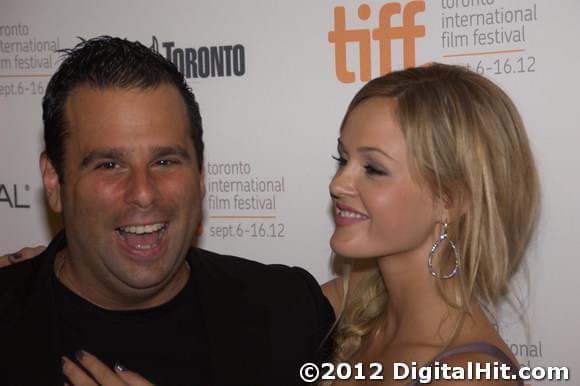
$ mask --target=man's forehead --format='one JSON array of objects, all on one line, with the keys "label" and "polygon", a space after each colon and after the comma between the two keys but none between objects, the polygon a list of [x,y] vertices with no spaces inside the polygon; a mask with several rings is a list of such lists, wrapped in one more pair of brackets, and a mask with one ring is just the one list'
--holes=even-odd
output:
[{"label": "man's forehead", "polygon": [[183,98],[175,86],[165,83],[155,87],[146,88],[134,87],[127,88],[113,87],[99,87],[88,84],[81,85],[71,90],[64,107],[65,126],[70,129],[71,124],[81,122],[86,125],[97,126],[101,123],[106,124],[114,123],[118,125],[128,123],[132,120],[144,120],[166,124],[177,125],[177,124],[190,126],[187,107]]},{"label": "man's forehead", "polygon": [[168,81],[163,81],[163,80],[156,84],[147,85],[137,84],[139,83],[131,84],[100,84],[89,79],[84,81],[79,82],[69,89],[69,95],[79,90],[87,89],[103,91],[139,91],[146,92],[154,90],[161,88],[169,88],[174,90],[179,91],[178,87],[174,84]]},{"label": "man's forehead", "polygon": [[147,86],[133,85],[122,86],[120,85],[99,85],[95,83],[87,81],[76,85],[70,89],[64,104],[69,105],[71,101],[87,95],[109,95],[145,94],[143,95],[152,94],[161,90],[166,92],[166,96],[178,96],[184,105],[185,107],[185,101],[179,89],[174,84],[167,82],[162,82],[156,85]]},{"label": "man's forehead", "polygon": [[183,141],[162,141],[158,140],[154,137],[149,138],[145,137],[144,140],[132,141],[126,138],[120,138],[114,141],[104,140],[102,141],[94,140],[90,137],[80,135],[75,137],[71,138],[73,142],[77,142],[77,146],[83,158],[90,154],[94,157],[104,158],[127,159],[144,156],[149,157],[154,157],[174,155],[184,158],[192,158],[195,153],[195,149],[191,139]]},{"label": "man's forehead", "polygon": [[131,88],[127,89],[113,87],[101,88],[88,85],[76,87],[68,98],[65,114],[67,137],[81,147],[84,154],[98,148],[115,149],[118,154],[139,151],[155,152],[160,147],[174,147],[180,145],[184,146],[189,150],[193,144],[190,132],[190,121],[184,104],[177,101],[182,99],[177,89],[171,85],[164,84],[155,88]]}]

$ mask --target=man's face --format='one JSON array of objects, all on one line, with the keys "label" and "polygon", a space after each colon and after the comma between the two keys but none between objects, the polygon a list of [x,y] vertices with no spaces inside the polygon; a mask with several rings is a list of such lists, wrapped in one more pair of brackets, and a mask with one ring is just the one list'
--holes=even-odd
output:
[{"label": "man's face", "polygon": [[194,146],[189,133],[189,120],[184,102],[177,89],[171,85],[163,84],[156,88],[143,89],[97,88],[82,86],[73,90],[66,103],[65,117],[68,135],[65,140],[64,173],[63,184],[54,182],[54,175],[43,173],[50,206],[58,212],[62,211],[67,236],[69,269],[81,288],[81,295],[86,293],[98,304],[121,305],[144,294],[156,296],[171,287],[173,279],[185,270],[184,259],[192,242],[196,227],[200,220],[201,202],[204,193],[203,176],[197,164]]}]

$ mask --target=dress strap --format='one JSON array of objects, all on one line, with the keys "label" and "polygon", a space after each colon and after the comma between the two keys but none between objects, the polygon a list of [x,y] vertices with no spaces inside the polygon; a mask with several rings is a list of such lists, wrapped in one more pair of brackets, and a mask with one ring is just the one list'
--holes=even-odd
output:
[{"label": "dress strap", "polygon": [[[425,366],[433,366],[436,361],[441,361],[458,354],[469,353],[482,353],[487,354],[497,359],[502,363],[507,364],[511,369],[510,373],[517,375],[517,370],[520,366],[515,364],[506,353],[494,345],[486,342],[476,342],[452,348],[448,350],[444,351],[439,354],[430,362]],[[516,379],[518,386],[524,386],[522,379]],[[418,385],[418,381],[414,381],[409,384],[409,386]]]},{"label": "dress strap", "polygon": [[520,366],[515,366],[514,364],[507,354],[496,346],[492,344],[485,342],[476,342],[452,348],[441,353],[435,357],[434,361],[442,360],[458,354],[469,353],[484,353],[498,359],[502,362],[508,364],[512,368],[517,368]]}]

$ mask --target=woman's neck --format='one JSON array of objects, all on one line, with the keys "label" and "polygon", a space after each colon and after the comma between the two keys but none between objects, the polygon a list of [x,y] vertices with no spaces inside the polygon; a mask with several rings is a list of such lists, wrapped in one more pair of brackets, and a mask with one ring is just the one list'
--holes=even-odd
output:
[{"label": "woman's neck", "polygon": [[[384,314],[384,319],[381,324],[385,329],[385,339],[392,341],[396,338],[397,341],[439,342],[445,344],[447,339],[451,336],[461,315],[460,311],[452,307],[446,302],[437,286],[438,279],[432,276],[428,271],[426,259],[413,256],[390,256],[379,259],[378,265],[388,296],[387,310]],[[456,279],[452,278],[444,282],[441,288],[445,296],[451,299],[455,299],[454,294]]]}]

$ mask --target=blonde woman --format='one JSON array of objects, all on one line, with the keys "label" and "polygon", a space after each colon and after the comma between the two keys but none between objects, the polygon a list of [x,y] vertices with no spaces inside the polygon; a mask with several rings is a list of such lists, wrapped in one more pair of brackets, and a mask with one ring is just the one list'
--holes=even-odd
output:
[{"label": "blonde woman", "polygon": [[[338,317],[334,332],[336,362],[383,363],[384,385],[409,384],[409,380],[394,381],[393,363],[416,363],[418,367],[441,362],[466,369],[469,362],[507,364],[514,371],[516,360],[484,311],[506,293],[510,279],[520,264],[535,221],[539,198],[537,173],[522,120],[510,98],[498,87],[486,78],[457,66],[435,64],[388,74],[369,82],[356,95],[347,109],[338,140],[338,170],[330,185],[336,227],[330,242],[333,250],[345,266],[344,275],[324,285],[324,291],[335,307]],[[438,380],[431,385],[521,385],[516,381],[454,381]],[[359,380],[331,383],[335,385],[360,384]]]}]

